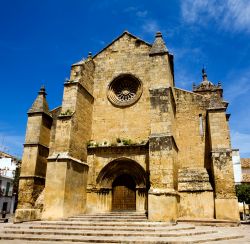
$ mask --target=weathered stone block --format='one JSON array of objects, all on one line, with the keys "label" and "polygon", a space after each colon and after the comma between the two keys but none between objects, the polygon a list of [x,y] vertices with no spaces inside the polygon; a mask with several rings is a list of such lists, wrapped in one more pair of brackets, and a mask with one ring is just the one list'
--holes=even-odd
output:
[{"label": "weathered stone block", "polygon": [[209,180],[209,176],[206,169],[204,168],[183,168],[178,170],[178,191],[182,192],[185,191],[211,191],[213,190]]},{"label": "weathered stone block", "polygon": [[195,219],[195,218],[199,219],[206,218],[213,219],[214,217],[214,199],[213,192],[211,191],[196,191],[194,192],[180,192],[179,218],[180,216],[180,218]]},{"label": "weathered stone block", "polygon": [[149,221],[168,221],[175,222],[178,216],[178,199],[179,197],[177,193],[173,191],[168,191],[160,189],[152,189],[149,191],[148,198],[148,215]]},{"label": "weathered stone block", "polygon": [[215,213],[216,219],[226,219],[230,220],[239,221],[240,220],[239,211],[239,205],[237,200],[236,198],[234,199],[215,199]]}]

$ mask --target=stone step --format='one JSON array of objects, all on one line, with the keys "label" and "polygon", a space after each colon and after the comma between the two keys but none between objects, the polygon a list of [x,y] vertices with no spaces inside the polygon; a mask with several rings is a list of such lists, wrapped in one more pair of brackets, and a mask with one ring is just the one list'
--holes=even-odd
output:
[{"label": "stone step", "polygon": [[226,226],[235,227],[240,225],[240,222],[238,221],[225,220],[215,219],[178,219],[177,222],[180,223],[187,223],[195,225],[197,225],[202,226],[200,225],[207,226]]},{"label": "stone step", "polygon": [[105,221],[121,222],[135,222],[133,221],[142,222],[147,222],[149,221],[145,218],[132,219],[128,218],[126,219],[120,218],[116,218],[112,219],[107,217],[108,218],[85,218],[69,217],[71,218],[63,219],[65,221],[87,221],[91,222],[96,221],[100,221],[107,222]]},{"label": "stone step", "polygon": [[[46,244],[57,243],[59,242],[45,241],[36,241],[38,240],[34,241],[28,240],[24,242],[22,242],[20,243],[20,240],[16,239],[17,240],[1,240],[0,238],[0,244],[23,244],[23,243],[28,244],[26,243],[31,244]],[[80,241],[82,242],[63,241],[63,244],[87,244],[88,242],[88,244],[91,242]],[[111,244],[111,242],[98,242],[98,244]],[[112,242],[112,244],[115,243],[120,243],[118,242]]]},{"label": "stone step", "polygon": [[94,214],[87,213],[83,214],[79,214],[75,216],[148,216],[144,213],[136,213],[132,214],[131,212],[131,214],[117,213],[104,213]]},{"label": "stone step", "polygon": [[184,230],[175,230],[170,232],[167,230],[157,230],[149,232],[146,232],[142,230],[138,231],[134,231],[124,230],[126,231],[118,230],[112,230],[114,231],[108,230],[81,230],[83,231],[75,230],[66,230],[68,231],[58,229],[54,230],[34,229],[24,228],[20,228],[22,229],[7,229],[3,230],[3,233],[12,235],[13,234],[26,234],[37,235],[35,234],[42,235],[63,235],[72,236],[70,235],[77,236],[132,236],[143,236],[164,237],[176,237],[180,236],[201,235],[210,233],[214,233],[218,232],[214,230],[209,230],[203,231],[194,229]]},{"label": "stone step", "polygon": [[11,243],[42,244],[63,242],[63,244],[92,243],[152,243],[204,243],[217,241],[221,241],[230,243],[234,243],[242,239],[243,235],[239,232],[234,232],[229,228],[225,229],[216,227],[196,226],[192,224],[182,223],[179,224],[167,222],[149,222],[144,214],[138,214],[129,216],[123,213],[117,215],[108,213],[107,215],[103,213],[95,215],[80,215],[69,218],[65,220],[55,221],[38,221],[15,224],[8,223],[4,225],[0,226],[0,243]]},{"label": "stone step", "polygon": [[146,213],[144,212],[134,212],[136,211],[132,212],[121,211],[118,211],[114,212],[108,212],[104,213],[106,212],[96,213],[83,213],[78,215],[91,215],[95,216],[100,215],[121,215],[125,216],[132,215],[146,215]]},{"label": "stone step", "polygon": [[137,221],[129,222],[120,221],[122,222],[117,222],[111,221],[113,222],[107,221],[38,221],[31,224],[36,225],[46,225],[53,226],[57,225],[62,226],[121,226],[125,227],[130,226],[137,227],[146,226],[150,227],[157,226],[173,226],[177,225],[175,223],[163,222],[151,222],[147,221],[143,222],[135,222]]},{"label": "stone step", "polygon": [[134,220],[139,219],[146,219],[148,218],[144,215],[145,216],[139,215],[134,216],[136,215],[127,216],[121,215],[122,216],[112,215],[109,216],[105,215],[98,215],[94,216],[93,214],[93,216],[89,215],[82,215],[78,216],[69,217],[71,218],[88,219],[96,218],[97,219],[109,218],[112,219],[136,219]]},{"label": "stone step", "polygon": [[0,240],[4,241],[5,244],[7,240],[15,240],[24,241],[29,242],[27,241],[32,241],[44,243],[44,241],[51,242],[49,243],[56,242],[71,242],[75,243],[79,242],[80,243],[84,242],[89,243],[87,242],[98,243],[156,243],[177,243],[181,244],[188,243],[201,243],[214,241],[225,240],[230,240],[244,237],[240,235],[230,235],[221,233],[216,233],[212,234],[210,233],[208,234],[191,236],[169,237],[147,237],[143,236],[139,237],[131,236],[111,236],[113,237],[105,236],[77,236],[57,235],[59,236],[53,235],[47,235],[13,234],[12,235],[6,234],[0,234]]},{"label": "stone step", "polygon": [[187,230],[191,230],[196,228],[193,226],[173,226],[173,228],[170,226],[165,227],[159,226],[154,227],[142,226],[137,227],[133,226],[106,226],[88,226],[82,227],[62,226],[58,225],[52,226],[46,226],[42,225],[38,226],[30,225],[25,226],[23,225],[13,225],[9,226],[4,226],[5,229],[24,229],[22,228],[31,229],[50,230],[81,230],[79,231],[86,230],[94,230],[98,231],[102,230],[117,231],[143,231],[148,232],[153,231],[157,232],[158,231],[168,231]]},{"label": "stone step", "polygon": [[106,221],[107,220],[111,221],[115,220],[114,221],[118,220],[121,221],[119,220],[126,221],[149,221],[147,220],[149,219],[140,217],[134,218],[130,218],[126,217],[128,218],[122,217],[70,217],[66,219],[62,219],[65,221],[69,221],[73,220],[80,221],[94,221],[92,220],[100,221],[104,221],[102,220]]}]

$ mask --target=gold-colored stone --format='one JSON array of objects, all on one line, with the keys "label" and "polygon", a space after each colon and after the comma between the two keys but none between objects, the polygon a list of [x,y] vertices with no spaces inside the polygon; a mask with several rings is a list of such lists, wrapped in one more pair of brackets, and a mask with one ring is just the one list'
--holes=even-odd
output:
[{"label": "gold-colored stone", "polygon": [[[222,97],[222,88],[207,81],[207,76],[203,70],[203,83],[191,92],[176,88],[174,83],[173,64],[173,57],[168,51],[160,33],[157,33],[153,46],[127,32],[125,32],[95,56],[89,55],[88,60],[82,60],[71,67],[70,81],[65,82],[62,106],[49,112],[45,96],[45,89],[41,88],[38,96],[29,112],[19,192],[19,202],[16,217],[16,222],[38,219],[58,219],[82,213],[112,212],[112,196],[113,183],[117,177],[126,174],[132,177],[131,187],[134,192],[136,206],[135,211],[142,212],[147,211],[150,221],[174,221],[178,218],[220,218],[238,220],[233,178],[229,128],[226,113],[226,105]],[[222,207],[227,205],[228,212]]]}]

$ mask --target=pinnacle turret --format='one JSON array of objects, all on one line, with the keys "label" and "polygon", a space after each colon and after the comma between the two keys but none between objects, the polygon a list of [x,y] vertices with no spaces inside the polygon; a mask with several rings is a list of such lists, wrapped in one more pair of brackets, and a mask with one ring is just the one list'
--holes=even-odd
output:
[{"label": "pinnacle turret", "polygon": [[202,70],[202,77],[203,81],[207,81],[207,75],[204,67]]},{"label": "pinnacle turret", "polygon": [[206,90],[210,90],[216,88],[212,82],[208,80],[206,71],[204,67],[203,66],[202,73],[202,80],[201,82],[197,87],[194,83],[193,86],[193,90],[195,91]]},{"label": "pinnacle turret", "polygon": [[168,53],[168,50],[163,39],[162,34],[161,32],[157,32],[155,36],[155,40],[153,44],[149,54],[152,55],[163,54]]},{"label": "pinnacle turret", "polygon": [[49,109],[48,104],[46,100],[46,94],[47,96],[46,91],[44,85],[42,85],[38,93],[38,95],[28,112],[29,114],[32,113],[45,112],[43,113],[49,114]]}]

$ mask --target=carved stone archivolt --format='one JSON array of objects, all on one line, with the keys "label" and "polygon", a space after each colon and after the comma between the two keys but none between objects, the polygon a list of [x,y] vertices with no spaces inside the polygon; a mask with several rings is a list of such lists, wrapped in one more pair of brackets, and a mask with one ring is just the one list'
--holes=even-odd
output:
[{"label": "carved stone archivolt", "polygon": [[130,74],[124,74],[119,76],[112,81],[110,83],[108,87],[107,94],[109,100],[113,105],[122,107],[129,106],[137,102],[140,97],[142,93],[142,83],[141,81]]},{"label": "carved stone archivolt", "polygon": [[107,164],[100,172],[96,180],[97,186],[98,184],[98,188],[112,188],[112,184],[117,177],[124,174],[130,175],[133,179],[135,183],[137,188],[141,188],[144,189],[147,187],[148,183],[148,177],[146,172],[141,165],[134,161],[130,159],[126,158],[119,158]]}]

